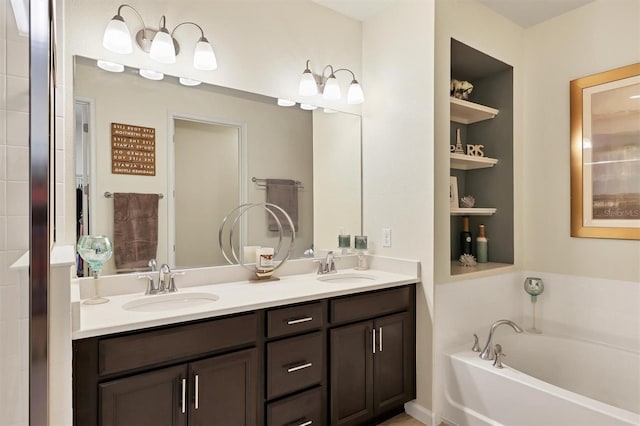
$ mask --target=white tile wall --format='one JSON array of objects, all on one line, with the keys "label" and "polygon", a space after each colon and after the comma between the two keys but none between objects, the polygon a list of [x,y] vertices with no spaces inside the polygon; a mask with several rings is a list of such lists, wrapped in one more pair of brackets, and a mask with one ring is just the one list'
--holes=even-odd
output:
[{"label": "white tile wall", "polygon": [[27,38],[18,36],[9,0],[0,0],[0,343],[0,426],[28,425],[28,282],[26,273],[11,272],[8,267],[28,249],[29,222],[28,199],[28,184],[29,84],[28,76],[29,46]]}]

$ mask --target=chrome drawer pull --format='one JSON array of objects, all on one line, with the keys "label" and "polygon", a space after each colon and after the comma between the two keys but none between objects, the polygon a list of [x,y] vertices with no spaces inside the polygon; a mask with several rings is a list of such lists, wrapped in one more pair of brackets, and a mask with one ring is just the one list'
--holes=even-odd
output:
[{"label": "chrome drawer pull", "polygon": [[186,378],[183,378],[182,381],[182,395],[181,410],[182,414],[186,413]]},{"label": "chrome drawer pull", "polygon": [[375,354],[376,352],[376,332],[375,327],[372,331],[372,353]]},{"label": "chrome drawer pull", "polygon": [[285,426],[308,426],[312,424],[314,422],[311,420],[305,421],[305,417],[298,419],[286,424]]},{"label": "chrome drawer pull", "polygon": [[379,351],[382,352],[383,350],[383,329],[381,326],[379,329]]},{"label": "chrome drawer pull", "polygon": [[314,319],[311,317],[306,317],[302,318],[289,320],[287,321],[287,325],[292,325],[311,321]]},{"label": "chrome drawer pull", "polygon": [[290,373],[300,370],[308,368],[312,366],[314,364],[310,363],[306,363],[304,364],[303,364],[293,367],[287,369],[287,372]]},{"label": "chrome drawer pull", "polygon": [[297,426],[308,426],[312,424],[313,422],[314,421],[310,420],[309,421],[302,423],[301,423]]}]

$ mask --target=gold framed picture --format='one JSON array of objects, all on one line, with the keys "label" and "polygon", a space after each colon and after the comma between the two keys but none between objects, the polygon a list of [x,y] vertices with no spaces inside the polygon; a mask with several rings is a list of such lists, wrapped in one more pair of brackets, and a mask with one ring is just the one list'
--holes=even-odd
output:
[{"label": "gold framed picture", "polygon": [[571,237],[626,239],[640,239],[640,63],[573,80],[570,84],[570,116],[571,212]]}]

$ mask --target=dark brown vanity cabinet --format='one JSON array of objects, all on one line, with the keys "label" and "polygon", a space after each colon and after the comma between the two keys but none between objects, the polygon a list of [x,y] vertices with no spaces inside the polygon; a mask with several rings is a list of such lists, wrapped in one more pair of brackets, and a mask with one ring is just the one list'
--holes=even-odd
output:
[{"label": "dark brown vanity cabinet", "polygon": [[79,426],[178,425],[236,426],[365,425],[402,411],[404,403],[415,397],[415,285],[407,285],[393,288],[272,308],[212,319],[77,340],[73,341],[74,425]]},{"label": "dark brown vanity cabinet", "polygon": [[[346,325],[330,329],[330,412],[332,425],[357,425],[368,424],[371,420],[392,412],[401,410],[404,403],[415,397],[415,336],[414,303],[413,286],[333,300],[331,304],[332,318],[337,321],[357,321]],[[361,321],[356,320],[368,317],[372,319]]]},{"label": "dark brown vanity cabinet", "polygon": [[258,312],[235,316],[139,332],[78,340],[74,341],[74,424],[78,426],[92,425],[111,426],[146,425],[151,426],[172,425],[241,425],[252,426],[258,423],[261,409],[258,405],[260,381],[260,367],[257,343],[260,322]]}]

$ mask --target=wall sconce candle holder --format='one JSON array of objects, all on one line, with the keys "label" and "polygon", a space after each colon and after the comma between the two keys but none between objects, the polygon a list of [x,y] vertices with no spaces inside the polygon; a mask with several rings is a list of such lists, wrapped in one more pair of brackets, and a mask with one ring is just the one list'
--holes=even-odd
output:
[{"label": "wall sconce candle holder", "polygon": [[342,71],[350,72],[352,79],[347,94],[347,103],[353,105],[364,103],[364,95],[362,89],[353,72],[346,68],[335,69],[331,64],[325,66],[321,75],[314,74],[310,68],[310,60],[307,60],[305,69],[300,79],[299,86],[299,94],[306,97],[313,96],[322,93],[323,98],[327,100],[339,100],[342,96],[340,86],[336,78],[335,74]]},{"label": "wall sconce candle holder", "polygon": [[174,35],[177,29],[185,25],[191,25],[197,27],[200,32],[200,36],[195,46],[193,60],[193,67],[199,70],[217,70],[217,60],[212,47],[205,35],[201,26],[193,22],[182,22],[175,26],[170,33],[166,27],[166,16],[162,16],[157,30],[146,26],[139,12],[129,4],[123,4],[118,7],[117,12],[106,27],[103,37],[103,46],[110,51],[121,54],[129,54],[133,52],[133,44],[131,34],[121,13],[123,8],[130,8],[139,19],[143,27],[137,32],[135,37],[136,43],[141,49],[149,54],[151,58],[158,62],[166,64],[172,64],[176,62],[176,57],[180,51],[180,46]]}]

